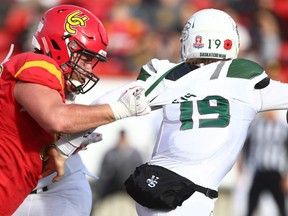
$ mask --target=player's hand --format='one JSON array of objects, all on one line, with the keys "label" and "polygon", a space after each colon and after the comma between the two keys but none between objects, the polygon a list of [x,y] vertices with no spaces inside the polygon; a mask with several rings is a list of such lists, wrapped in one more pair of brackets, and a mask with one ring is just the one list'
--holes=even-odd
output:
[{"label": "player's hand", "polygon": [[100,133],[95,132],[91,133],[84,137],[82,137],[82,141],[79,147],[77,148],[76,149],[73,153],[74,154],[75,154],[80,151],[82,150],[86,150],[88,145],[90,145],[90,144],[102,141],[102,134]]},{"label": "player's hand", "polygon": [[134,88],[129,88],[120,98],[117,103],[110,104],[112,110],[115,116],[116,120],[117,120],[132,116],[140,116],[148,114],[151,110],[148,99],[145,96],[145,89],[141,87],[132,87]]},{"label": "player's hand", "polygon": [[47,176],[56,171],[56,175],[53,179],[52,182],[57,182],[61,179],[64,174],[65,170],[65,162],[69,158],[58,152],[55,145],[51,147],[50,147],[47,152],[48,156],[47,160],[44,161],[43,170],[41,178]]}]

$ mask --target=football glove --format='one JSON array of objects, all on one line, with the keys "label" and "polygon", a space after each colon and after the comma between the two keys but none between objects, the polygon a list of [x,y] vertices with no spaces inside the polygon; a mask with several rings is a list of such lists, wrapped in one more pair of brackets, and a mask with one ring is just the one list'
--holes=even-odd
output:
[{"label": "football glove", "polygon": [[132,87],[134,88],[130,88],[127,90],[125,92],[116,103],[113,103],[109,104],[115,116],[116,121],[117,120],[132,116],[140,116],[148,114],[151,110],[148,99],[145,96],[145,89],[141,87]]},{"label": "football glove", "polygon": [[94,143],[98,142],[102,140],[102,134],[89,131],[81,134],[63,134],[62,136],[54,147],[58,150],[57,151],[63,155],[68,157],[77,152],[81,150],[86,150],[88,145]]}]

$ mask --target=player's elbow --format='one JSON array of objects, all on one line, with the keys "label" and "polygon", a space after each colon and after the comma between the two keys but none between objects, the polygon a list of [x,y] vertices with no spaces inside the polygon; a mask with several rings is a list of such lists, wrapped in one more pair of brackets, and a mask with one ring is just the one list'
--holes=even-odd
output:
[{"label": "player's elbow", "polygon": [[59,119],[58,117],[57,121],[55,120],[56,121],[51,120],[42,125],[42,128],[46,131],[52,133],[61,133],[65,131],[65,125],[60,117]]},{"label": "player's elbow", "polygon": [[68,129],[70,124],[69,120],[71,120],[64,114],[58,111],[56,111],[54,112],[49,114],[49,117],[44,120],[41,125],[42,128],[48,132],[53,133],[63,133],[67,132],[67,127]]}]

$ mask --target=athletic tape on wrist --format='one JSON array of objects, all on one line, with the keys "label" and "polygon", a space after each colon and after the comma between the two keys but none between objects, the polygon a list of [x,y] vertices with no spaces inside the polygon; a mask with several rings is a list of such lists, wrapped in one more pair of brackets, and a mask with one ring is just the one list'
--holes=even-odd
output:
[{"label": "athletic tape on wrist", "polygon": [[77,148],[77,147],[68,142],[69,143],[63,143],[55,145],[55,149],[61,154],[64,156],[69,157],[70,157]]}]

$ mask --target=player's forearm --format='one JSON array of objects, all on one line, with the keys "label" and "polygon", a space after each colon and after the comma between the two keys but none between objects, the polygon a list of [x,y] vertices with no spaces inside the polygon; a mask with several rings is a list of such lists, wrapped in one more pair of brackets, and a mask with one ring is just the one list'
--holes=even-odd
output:
[{"label": "player's forearm", "polygon": [[[107,104],[99,105],[92,105],[88,106],[73,104],[67,105],[69,104],[56,105],[58,107],[52,106],[56,114],[52,110],[48,112],[55,117],[53,119],[54,132],[61,133],[76,133],[110,123],[114,121],[133,116],[140,116],[148,114],[152,110],[148,104],[148,99],[144,95],[145,93],[143,88],[137,87],[131,87],[125,91],[118,101]],[[58,118],[61,118],[60,122]]]},{"label": "player's forearm", "polygon": [[55,118],[49,129],[50,130],[57,133],[76,133],[110,123],[115,121],[115,116],[110,107],[110,105],[106,104],[100,105],[86,106],[75,104],[70,104],[64,106],[62,110],[58,110],[56,114],[55,112],[54,118]]}]

